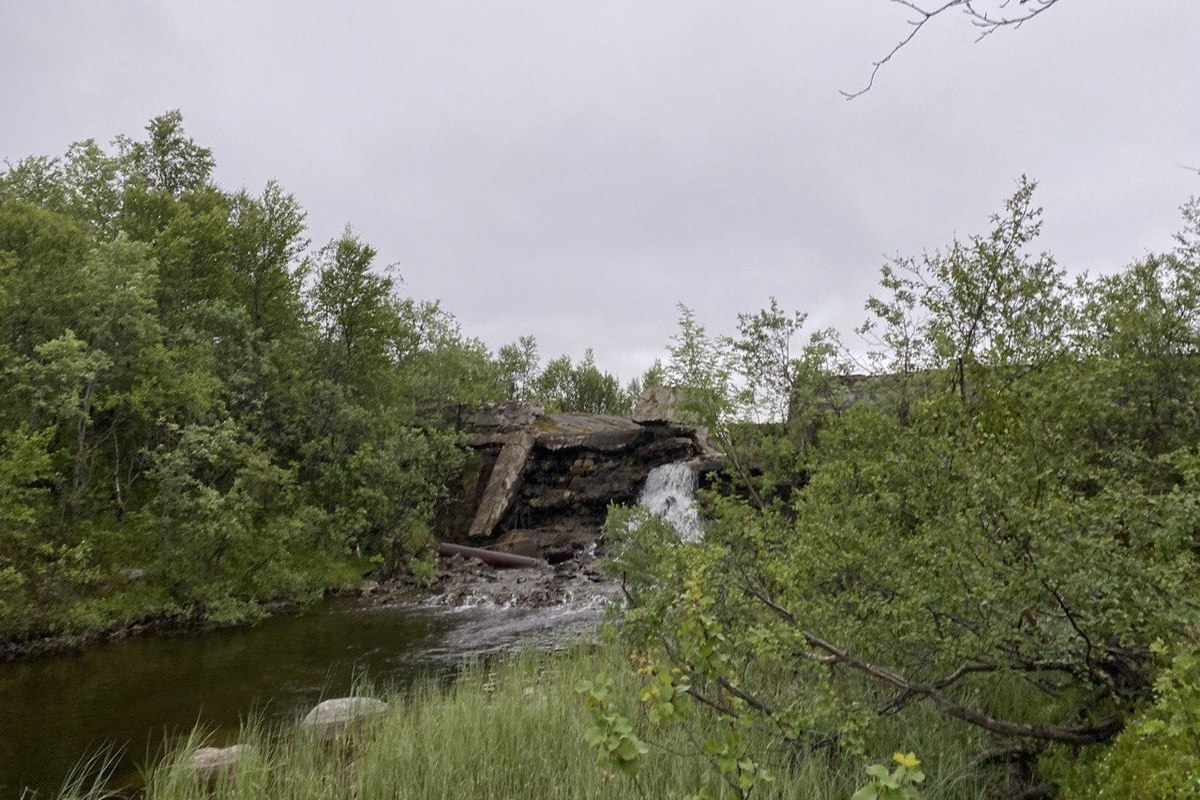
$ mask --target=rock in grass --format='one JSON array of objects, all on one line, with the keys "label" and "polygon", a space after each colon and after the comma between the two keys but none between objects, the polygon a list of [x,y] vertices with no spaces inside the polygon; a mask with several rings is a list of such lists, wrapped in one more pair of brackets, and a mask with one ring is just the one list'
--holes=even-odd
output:
[{"label": "rock in grass", "polygon": [[199,781],[213,781],[223,777],[233,777],[236,772],[238,762],[244,757],[249,750],[249,745],[235,745],[223,748],[211,747],[202,747],[194,751],[189,761],[189,770],[192,777]]},{"label": "rock in grass", "polygon": [[387,704],[374,698],[356,697],[329,699],[315,706],[304,718],[301,724],[305,730],[322,735],[327,739],[335,737],[354,726],[382,715],[387,709]]}]

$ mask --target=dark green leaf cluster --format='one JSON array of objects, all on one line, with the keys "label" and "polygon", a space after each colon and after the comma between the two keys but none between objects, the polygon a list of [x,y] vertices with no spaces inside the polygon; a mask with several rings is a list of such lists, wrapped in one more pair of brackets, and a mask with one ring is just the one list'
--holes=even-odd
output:
[{"label": "dark green leaf cluster", "polygon": [[463,336],[455,320],[435,305],[399,296],[396,279],[375,264],[376,252],[350,229],[322,248],[310,247],[303,207],[274,181],[257,194],[225,191],[213,183],[214,155],[186,135],[178,111],[151,120],[142,139],[118,137],[114,153],[89,140],[72,146],[62,158],[26,157],[0,174],[0,638],[119,624],[132,617],[160,614],[238,618],[262,598],[304,595],[346,574],[345,562],[371,559],[392,570],[428,543],[431,525],[463,458],[453,426],[464,407],[502,397],[501,372],[483,344]]},{"label": "dark green leaf cluster", "polygon": [[623,390],[617,378],[610,373],[601,371],[596,365],[593,351],[589,348],[577,364],[567,355],[560,356],[541,366],[537,345],[532,336],[525,336],[510,344],[500,347],[497,356],[497,363],[507,390],[507,399],[537,402],[550,412],[567,411],[627,416],[640,392],[640,384],[633,385]]},{"label": "dark green leaf cluster", "polygon": [[[756,454],[738,453],[736,435],[722,438],[739,473],[734,489],[708,497],[709,526],[704,543],[680,544],[657,522],[615,515],[608,529],[631,602],[621,628],[633,647],[682,667],[712,713],[754,718],[792,748],[792,760],[823,746],[853,747],[862,724],[925,703],[990,738],[1021,741],[1027,756],[1055,743],[1073,747],[1109,741],[1148,695],[1160,667],[1149,647],[1156,640],[1193,648],[1200,617],[1197,577],[1200,530],[1200,203],[1186,206],[1184,229],[1173,252],[1150,255],[1111,276],[1069,282],[1050,256],[1031,251],[1041,222],[1031,183],[1024,180],[987,233],[916,258],[900,258],[884,268],[879,294],[868,302],[869,375],[833,367],[849,357],[779,360],[760,324],[744,339],[759,386],[786,386],[792,399],[785,426],[741,425],[755,434]],[[703,598],[705,629],[694,626],[698,597]],[[698,326],[689,316],[680,334],[686,344]],[[736,409],[736,379],[721,401]],[[760,321],[782,320],[773,304]],[[700,376],[701,389],[714,386],[711,372]],[[677,346],[683,366],[697,360]]]}]

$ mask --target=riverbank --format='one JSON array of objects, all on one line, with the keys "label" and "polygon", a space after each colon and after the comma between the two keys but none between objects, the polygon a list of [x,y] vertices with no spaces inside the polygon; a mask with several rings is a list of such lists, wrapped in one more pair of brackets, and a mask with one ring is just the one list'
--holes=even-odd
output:
[{"label": "riverbank", "polygon": [[[468,666],[452,681],[427,679],[404,691],[377,693],[389,706],[382,718],[334,743],[303,734],[296,724],[247,723],[236,741],[248,748],[233,778],[206,784],[193,779],[189,765],[190,755],[207,741],[203,731],[193,731],[187,741],[167,754],[145,776],[147,800],[189,800],[233,798],[497,798],[562,798],[589,800],[639,797],[639,789],[623,775],[603,772],[585,738],[589,720],[576,686],[604,674],[614,678],[614,700],[628,717],[645,726],[637,708],[637,683],[619,646],[606,644],[557,654],[535,653]],[[921,753],[930,777],[923,793],[926,800],[964,800],[985,796],[987,787],[967,766],[972,740],[962,729],[918,710],[903,720],[886,720],[868,738],[867,760],[887,761],[896,749]],[[771,798],[848,797],[863,781],[864,758],[829,752],[785,760],[775,742],[762,741],[764,760],[781,761],[774,780],[760,796]],[[653,745],[638,779],[646,798],[682,797],[702,790],[713,797],[727,797],[702,758],[672,755],[689,749],[685,736],[705,737],[704,729],[658,737],[642,730]],[[66,788],[61,797],[100,800],[101,787],[83,782]],[[361,694],[377,694],[363,686]]]},{"label": "riverbank", "polygon": [[491,605],[500,607],[547,608],[570,603],[582,598],[611,599],[619,592],[602,574],[594,554],[580,550],[572,557],[556,564],[530,569],[499,569],[462,556],[439,558],[434,582],[424,586],[405,573],[382,582],[362,579],[365,564],[344,564],[325,581],[322,589],[252,602],[240,601],[237,614],[212,614],[208,608],[177,609],[152,594],[127,598],[119,596],[107,598],[107,605],[113,608],[142,608],[141,612],[128,612],[122,618],[114,612],[96,616],[95,625],[79,624],[66,631],[19,639],[0,640],[0,663],[77,651],[103,643],[149,635],[160,636],[186,635],[254,624],[275,615],[296,613],[323,599],[360,596],[365,606],[429,605],[452,607]]},{"label": "riverbank", "polygon": [[0,637],[0,663],[81,651],[103,643],[142,637],[187,635],[254,624],[271,617],[300,611],[322,599],[356,593],[364,573],[371,567],[366,559],[323,559],[308,562],[289,585],[257,597],[224,597],[205,602],[182,604],[173,598],[161,578],[142,569],[125,569],[120,576],[98,583],[88,593],[62,597],[43,614],[41,624]]},{"label": "riverbank", "polygon": [[[201,609],[184,612],[158,612],[120,621],[103,628],[89,629],[0,642],[0,663],[61,654],[81,650],[107,642],[147,636],[169,636],[195,634],[250,624],[274,615],[294,613],[305,607],[306,603],[293,598],[279,598],[254,604],[256,613],[233,620],[215,621]],[[332,587],[324,592],[326,597],[334,597],[347,591],[348,587]]]},{"label": "riverbank", "polygon": [[[161,743],[166,730],[174,737],[201,721],[224,743],[235,740],[240,719],[257,712],[274,724],[289,721],[323,696],[348,693],[364,674],[386,684],[407,687],[422,674],[451,674],[463,663],[522,648],[560,649],[575,640],[593,641],[612,584],[601,585],[570,566],[494,571],[473,562],[447,559],[434,586],[409,594],[402,579],[380,586],[356,585],[350,596],[329,599],[290,613],[275,613],[253,625],[169,627],[106,641],[87,640],[73,652],[18,659],[0,666],[0,798],[17,797],[27,785],[42,798],[53,796],[73,764],[106,741],[124,750],[116,768],[126,781]],[[60,649],[67,644],[61,637],[53,643]]]}]

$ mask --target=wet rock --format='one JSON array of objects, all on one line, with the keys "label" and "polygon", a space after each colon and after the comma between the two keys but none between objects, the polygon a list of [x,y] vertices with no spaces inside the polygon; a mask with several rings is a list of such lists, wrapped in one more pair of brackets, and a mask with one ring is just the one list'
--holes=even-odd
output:
[{"label": "wet rock", "polygon": [[194,751],[189,760],[188,765],[189,773],[193,779],[204,782],[233,777],[236,773],[238,763],[250,752],[250,746],[240,744],[222,748],[212,747],[201,747]]},{"label": "wet rock", "polygon": [[267,614],[272,615],[293,613],[299,610],[299,606],[296,601],[289,599],[281,599],[263,602],[261,605],[263,611]]},{"label": "wet rock", "polygon": [[[673,428],[664,428],[662,434],[656,435],[654,439],[645,445],[639,447],[636,454],[639,460],[656,465],[678,461],[686,460],[694,455],[698,448],[695,435],[689,436],[680,435]],[[659,429],[653,429],[657,434]]]},{"label": "wet rock", "polygon": [[376,699],[363,697],[348,697],[327,700],[314,707],[304,718],[301,723],[303,729],[328,739],[335,738],[350,729],[382,715],[388,708],[387,704]]},{"label": "wet rock", "polygon": [[380,585],[377,581],[367,580],[361,583],[359,587],[359,593],[361,597],[368,597],[376,593],[380,589]]},{"label": "wet rock", "polygon": [[528,532],[520,530],[515,530],[502,535],[491,549],[501,552],[530,557],[539,557],[541,553],[538,541]]},{"label": "wet rock", "polygon": [[[475,452],[459,493],[438,512],[437,535],[448,542],[463,544],[513,531],[527,531],[537,544],[539,556],[553,562],[569,558],[590,542],[597,541],[610,504],[635,503],[651,469],[665,464],[686,463],[698,473],[722,468],[723,460],[683,408],[686,404],[683,391],[675,389],[649,389],[642,397],[635,420],[588,413],[546,413],[532,404],[511,403],[492,407],[468,418],[465,433]],[[563,540],[561,530],[587,531],[586,537]],[[533,554],[526,542],[515,552]]]},{"label": "wet rock", "polygon": [[556,564],[594,550],[600,532],[595,526],[563,524],[527,532],[538,544],[540,556],[552,564]]},{"label": "wet rock", "polygon": [[[619,587],[599,572],[593,554],[596,531],[562,530],[555,533],[564,556],[553,564],[532,568],[498,570],[475,561],[456,557],[441,559],[442,571],[436,584],[428,590],[419,590],[391,580],[369,601],[375,605],[435,605],[453,607],[487,607],[533,609],[594,602],[601,606],[619,595]],[[524,532],[536,538],[542,535],[543,531]],[[538,541],[544,554],[548,545]]]}]

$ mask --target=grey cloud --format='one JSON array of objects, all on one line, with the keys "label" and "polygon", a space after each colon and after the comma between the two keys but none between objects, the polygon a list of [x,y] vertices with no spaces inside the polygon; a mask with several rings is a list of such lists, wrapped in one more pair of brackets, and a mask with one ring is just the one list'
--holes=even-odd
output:
[{"label": "grey cloud", "polygon": [[406,277],[406,291],[442,302],[492,347],[532,332],[546,357],[594,346],[599,362],[629,378],[647,365],[672,333],[676,301],[687,302],[713,329],[728,330],[737,312],[760,308],[772,294],[826,326],[853,327],[885,256],[944,245],[952,235],[982,230],[1022,172],[1040,180],[1047,217],[1044,242],[1070,269],[1113,269],[1148,248],[1168,247],[1178,207],[1200,184],[1180,163],[1200,165],[1200,109],[1193,96],[1200,65],[1200,7],[1189,0],[1165,0],[1131,14],[1116,0],[1062,5],[1022,30],[973,44],[970,26],[952,18],[932,27],[881,74],[873,92],[849,104],[836,91],[859,86],[875,59],[905,30],[903,10],[882,0],[815,4],[794,2],[595,2],[431,1],[345,4],[278,2],[10,4],[1,34],[0,157],[61,151],[72,139],[137,131],[151,115],[179,106],[194,136],[215,150],[221,180],[232,188],[278,178],[307,206],[314,239],[327,240],[348,220]]}]

